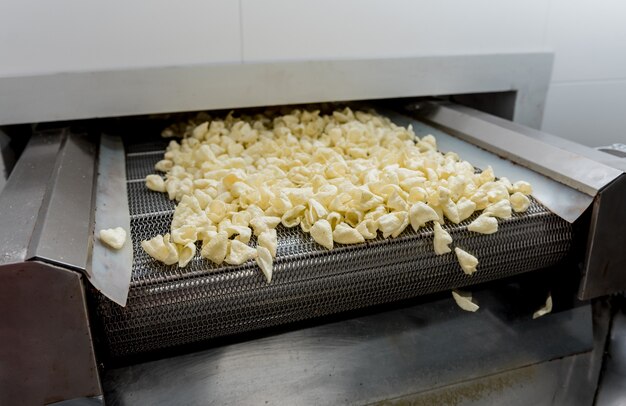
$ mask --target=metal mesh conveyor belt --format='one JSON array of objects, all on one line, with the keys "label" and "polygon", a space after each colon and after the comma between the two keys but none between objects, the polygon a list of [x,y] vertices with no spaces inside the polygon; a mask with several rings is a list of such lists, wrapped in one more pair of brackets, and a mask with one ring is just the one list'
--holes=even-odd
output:
[{"label": "metal mesh conveyor belt", "polygon": [[480,261],[478,271],[471,277],[463,273],[453,252],[442,256],[435,255],[432,242],[432,229],[428,227],[415,232],[410,227],[397,238],[385,240],[381,237],[358,245],[338,246],[330,251],[319,246],[298,227],[292,229],[278,228],[278,248],[272,283],[268,285],[254,260],[239,266],[217,265],[196,255],[187,267],[167,266],[151,259],[141,248],[140,241],[169,231],[174,206],[165,195],[147,190],[143,182],[163,153],[135,147],[127,156],[128,195],[131,215],[131,231],[134,250],[134,261],[127,307],[121,307],[100,295],[96,295],[96,311],[112,355],[121,356],[153,350],[251,330],[488,281],[553,265],[564,257],[569,250],[571,239],[571,226],[534,200],[525,214],[514,214],[513,218],[500,222],[499,231],[491,236],[468,232],[466,227],[474,217],[458,225],[446,224],[446,228],[455,240],[453,244],[473,253]]}]

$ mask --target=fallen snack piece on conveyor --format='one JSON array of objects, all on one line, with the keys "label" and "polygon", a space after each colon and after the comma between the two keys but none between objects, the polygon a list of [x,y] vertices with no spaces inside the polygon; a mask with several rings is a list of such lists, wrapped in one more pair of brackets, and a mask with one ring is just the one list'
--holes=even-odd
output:
[{"label": "fallen snack piece on conveyor", "polygon": [[271,282],[272,276],[273,258],[271,252],[266,248],[262,246],[257,246],[257,253],[256,260],[259,267],[265,276],[268,283]]},{"label": "fallen snack piece on conveyor", "polygon": [[[190,244],[202,240],[201,256],[217,263],[239,264],[255,258],[269,283],[277,244],[276,226],[299,227],[323,247],[331,249],[337,244],[358,244],[382,234],[383,238],[396,238],[410,225],[415,230],[433,224],[435,253],[442,255],[451,252],[452,236],[440,226],[448,222],[458,225],[479,210],[484,214],[471,224],[473,231],[486,234],[498,231],[496,218],[509,219],[514,212],[527,210],[532,189],[526,181],[512,183],[507,178],[497,179],[490,166],[480,172],[453,152],[440,153],[434,136],[417,137],[411,127],[397,126],[388,119],[372,112],[354,111],[347,108],[327,115],[318,111],[294,110],[289,114],[272,116],[262,115],[235,117],[232,113],[223,119],[214,119],[187,126],[180,141],[172,140],[155,170],[166,174],[146,176],[146,184],[149,189],[163,192],[178,202],[168,235],[141,242],[145,251],[154,258],[167,264],[187,265],[195,253]],[[455,249],[464,272],[472,274],[479,260],[464,251]],[[177,125],[163,131],[168,137],[176,134]],[[256,249],[249,245],[253,234],[256,238]]]},{"label": "fallen snack piece on conveyor", "polygon": [[257,255],[257,251],[253,248],[249,246],[244,243],[237,240],[232,240],[228,242],[230,246],[228,250],[228,254],[225,259],[225,262],[232,265],[239,265],[251,259],[254,259]]},{"label": "fallen snack piece on conveyor", "polygon": [[313,239],[319,244],[330,250],[333,248],[334,241],[333,240],[333,231],[331,226],[329,222],[325,219],[321,219],[316,221],[310,229],[310,233]]},{"label": "fallen snack piece on conveyor", "polygon": [[165,182],[163,178],[159,175],[151,174],[146,177],[146,187],[151,190],[159,192],[164,192],[166,191]]},{"label": "fallen snack piece on conveyor", "polygon": [[181,268],[185,266],[192,260],[196,253],[196,247],[195,242],[189,242],[183,246],[179,248],[179,254],[178,264]]},{"label": "fallen snack piece on conveyor", "polygon": [[470,223],[466,228],[470,231],[475,232],[483,234],[491,234],[497,232],[498,228],[497,218],[492,217],[488,214],[482,214]]},{"label": "fallen snack piece on conveyor", "polygon": [[465,251],[460,248],[456,247],[455,252],[462,270],[468,275],[472,275],[476,270],[476,268],[479,262],[476,257]]},{"label": "fallen snack piece on conveyor", "polygon": [[409,213],[411,227],[416,231],[420,228],[426,225],[426,223],[439,219],[437,213],[434,209],[423,202],[418,202],[411,206]]},{"label": "fallen snack piece on conveyor", "polygon": [[224,232],[219,233],[212,231],[207,233],[207,237],[203,241],[201,253],[202,257],[206,258],[219,265],[224,261],[228,252],[228,235]]},{"label": "fallen snack piece on conveyor", "polygon": [[141,246],[151,257],[168,265],[172,265],[179,262],[178,250],[176,245],[170,241],[170,234],[158,235],[151,239],[141,242]]},{"label": "fallen snack piece on conveyor", "polygon": [[534,312],[533,317],[533,319],[535,319],[543,316],[547,314],[551,313],[553,305],[552,297],[550,293],[549,293],[545,303],[544,304],[541,308]]},{"label": "fallen snack piece on conveyor", "polygon": [[525,212],[530,205],[530,201],[528,197],[520,192],[516,192],[510,196],[510,201],[512,208],[515,212]]},{"label": "fallen snack piece on conveyor", "polygon": [[434,222],[434,229],[433,227],[434,235],[434,250],[437,255],[442,255],[446,253],[451,252],[449,245],[453,242],[452,238],[448,232],[444,230],[438,222]]},{"label": "fallen snack piece on conveyor", "polygon": [[471,292],[469,292],[458,290],[452,290],[452,295],[457,305],[462,309],[466,311],[472,312],[476,312],[479,308],[478,304],[473,300]]},{"label": "fallen snack piece on conveyor", "polygon": [[99,238],[105,245],[109,247],[117,250],[121,249],[125,242],[127,234],[125,230],[121,227],[116,227],[116,228],[100,230],[99,234]]},{"label": "fallen snack piece on conveyor", "polygon": [[517,181],[519,182],[515,182],[512,186],[512,192],[515,193],[520,193],[526,195],[530,195],[532,192],[532,187],[528,182],[524,181]]},{"label": "fallen snack piece on conveyor", "polygon": [[338,223],[335,228],[332,235],[335,242],[342,244],[352,244],[361,243],[365,241],[364,237],[357,230],[353,228],[349,225],[345,223]]},{"label": "fallen snack piece on conveyor", "polygon": [[483,214],[492,216],[504,219],[510,218],[512,215],[512,210],[510,201],[506,198],[501,199],[496,202],[490,205],[483,210]]}]

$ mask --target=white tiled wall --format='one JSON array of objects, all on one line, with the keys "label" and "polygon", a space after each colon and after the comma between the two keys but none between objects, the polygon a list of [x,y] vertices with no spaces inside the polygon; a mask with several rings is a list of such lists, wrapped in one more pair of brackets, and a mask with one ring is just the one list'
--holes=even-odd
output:
[{"label": "white tiled wall", "polygon": [[621,112],[620,96],[626,88],[626,2],[618,0],[307,0],[144,0],[99,2],[94,0],[2,0],[0,4],[0,77],[31,74],[233,62],[351,58],[528,51],[551,49],[556,51],[553,81],[548,97],[543,129],[591,145],[625,142],[626,114]]},{"label": "white tiled wall", "polygon": [[546,41],[549,46],[557,51],[553,75],[553,82],[569,82],[620,79],[626,78],[626,2],[619,0],[552,0],[552,6],[549,17],[546,34]]},{"label": "white tiled wall", "polygon": [[484,53],[508,51],[535,50],[542,48],[549,2],[542,0],[476,0],[470,1],[448,0],[290,0],[242,0],[243,56],[246,61],[375,57],[445,54]]},{"label": "white tiled wall", "polygon": [[590,146],[600,146],[618,142],[626,143],[626,79],[621,80],[614,80],[583,82],[553,83],[549,91],[542,129],[547,132],[562,136]]},{"label": "white tiled wall", "polygon": [[593,147],[617,142],[626,143],[626,22],[626,2],[618,0],[553,0],[547,27],[546,42],[549,47],[555,50],[555,62],[552,82],[548,96],[542,129]]},{"label": "white tiled wall", "polygon": [[110,0],[106,1],[88,0],[58,0],[48,1],[26,0],[0,0],[0,76],[7,76],[74,71],[84,71],[240,61],[241,55],[241,45],[238,2],[234,0],[180,0],[176,1],[158,0]]}]

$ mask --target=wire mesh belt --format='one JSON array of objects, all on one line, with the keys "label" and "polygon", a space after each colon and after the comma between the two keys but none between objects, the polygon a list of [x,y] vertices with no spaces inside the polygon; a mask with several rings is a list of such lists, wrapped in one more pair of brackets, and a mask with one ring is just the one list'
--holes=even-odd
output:
[{"label": "wire mesh belt", "polygon": [[[338,246],[330,251],[321,247],[297,227],[290,229],[278,227],[278,247],[272,283],[268,284],[254,261],[237,266],[216,265],[198,255],[184,268],[164,265],[151,259],[141,248],[140,241],[169,231],[174,205],[165,194],[148,191],[142,181],[162,156],[162,151],[131,152],[127,157],[128,194],[131,216],[131,231],[134,250],[134,261],[127,307],[121,307],[97,294],[97,313],[112,355],[121,356],[158,349],[300,320],[484,282],[553,265],[564,257],[569,249],[571,240],[571,226],[534,200],[526,213],[513,215],[511,219],[499,221],[499,231],[491,236],[468,232],[466,227],[476,215],[460,224],[444,226],[454,239],[454,244],[474,254],[480,261],[477,273],[469,277],[461,271],[454,253],[436,256],[433,249],[432,228],[427,227],[415,232],[409,227],[396,239],[374,239],[358,245]],[[257,244],[253,237],[251,245]]]}]

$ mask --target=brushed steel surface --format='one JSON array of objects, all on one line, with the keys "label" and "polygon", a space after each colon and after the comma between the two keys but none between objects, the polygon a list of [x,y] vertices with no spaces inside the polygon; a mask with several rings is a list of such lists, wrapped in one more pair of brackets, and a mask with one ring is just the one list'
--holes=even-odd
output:
[{"label": "brushed steel surface", "polygon": [[0,194],[6,183],[9,173],[12,168],[13,162],[8,162],[10,158],[13,158],[10,146],[10,140],[8,136],[0,129]]},{"label": "brushed steel surface", "polygon": [[622,159],[618,156],[612,155],[604,151],[600,148],[594,148],[560,137],[529,127],[501,117],[458,106],[456,108],[460,111],[465,111],[487,122],[506,128],[555,147],[575,153],[595,161],[622,171],[626,171],[626,160]]},{"label": "brushed steel surface", "polygon": [[95,186],[95,169],[97,150],[97,141],[85,134],[75,134],[68,130],[62,140],[38,218],[31,243],[27,254],[29,258],[38,258],[49,262],[82,270],[86,270],[92,242],[93,198]]},{"label": "brushed steel surface", "polygon": [[111,405],[151,404],[222,405],[368,404],[426,391],[566,356],[590,351],[593,345],[591,311],[589,305],[550,314],[535,320],[531,319],[532,308],[524,291],[509,287],[505,289],[474,291],[482,309],[475,313],[462,312],[448,296],[420,304],[226,345],[197,352],[109,370],[103,378],[106,403]]},{"label": "brushed steel surface", "polygon": [[583,300],[620,292],[626,292],[626,173],[621,176],[601,191],[594,201],[583,269],[583,274],[578,295]]},{"label": "brushed steel surface", "polygon": [[619,162],[626,166],[626,144],[620,143],[615,143],[607,146],[597,147],[596,150],[603,152],[614,157],[620,158]]},{"label": "brushed steel surface", "polygon": [[0,266],[0,367],[0,405],[41,405],[73,398],[102,395],[89,324],[83,282],[81,273],[36,261],[28,261],[23,263]]},{"label": "brushed steel surface", "polygon": [[462,406],[588,406],[593,406],[596,381],[589,379],[588,369],[592,356],[591,351],[546,362],[536,364],[468,381],[397,399],[373,403],[372,406],[429,406],[433,405]]},{"label": "brushed steel surface", "polygon": [[617,313],[614,318],[609,339],[607,351],[607,356],[600,383],[596,400],[596,406],[621,406],[626,404],[626,313],[622,307]]},{"label": "brushed steel surface", "polygon": [[471,380],[393,399],[374,403],[378,406],[395,406],[406,405],[419,406],[442,405],[467,406],[505,405],[510,406],[589,406],[593,405],[605,353],[605,347],[611,319],[611,308],[608,300],[599,300],[592,303],[593,323],[593,350],[546,361]]},{"label": "brushed steel surface", "polygon": [[[593,197],[603,188],[621,175],[623,171],[596,161],[580,153],[575,152],[561,146],[555,146],[535,137],[530,137],[520,131],[520,127],[505,120],[496,118],[469,108],[450,104],[426,102],[422,104],[417,113],[419,117],[444,128],[460,138],[520,165],[524,166]],[[590,150],[589,154],[600,154],[600,152]]]},{"label": "brushed steel surface", "polygon": [[58,132],[53,132],[32,137],[13,170],[4,188],[0,194],[0,265],[5,264],[23,262],[27,257],[27,253],[44,199],[49,181],[53,172],[56,160],[63,136]]},{"label": "brushed steel surface", "polygon": [[82,398],[78,398],[52,403],[46,406],[104,406],[104,400],[102,396],[95,396],[97,397]]},{"label": "brushed steel surface", "polygon": [[0,78],[0,94],[9,96],[0,98],[0,124],[7,124],[201,110],[288,104],[456,94],[517,91],[514,120],[538,128],[541,124],[544,104],[552,67],[553,55],[545,52],[524,53],[426,56],[364,60],[327,60],[221,64],[88,72],[76,72],[35,76]]},{"label": "brushed steel surface", "polygon": [[[95,203],[95,222],[93,230],[93,248],[87,272],[88,277],[93,286],[110,299],[122,306],[126,305],[131,276],[133,257],[133,251],[130,233],[131,231],[129,210],[127,194],[123,192],[126,186],[126,173],[124,149],[122,141],[119,137],[102,135],[99,153],[97,181]],[[99,239],[98,234],[100,230],[121,227],[127,232],[127,239],[121,249],[113,250],[103,244]]]},{"label": "brushed steel surface", "polygon": [[[580,145],[559,139],[499,118],[464,107],[446,103],[425,102],[416,110],[419,117],[444,128],[464,140],[513,162],[546,176],[571,188],[576,189],[594,198],[587,249],[584,259],[583,276],[578,296],[584,300],[626,290],[626,277],[624,273],[626,266],[626,235],[622,229],[626,221],[626,175],[623,171],[624,163],[617,165],[613,160],[626,161]],[[572,192],[563,188],[547,187],[550,183],[542,182],[533,185],[537,190],[534,195],[558,214],[571,221],[584,212],[589,199],[572,196]],[[415,123],[417,129],[421,124]]]}]

